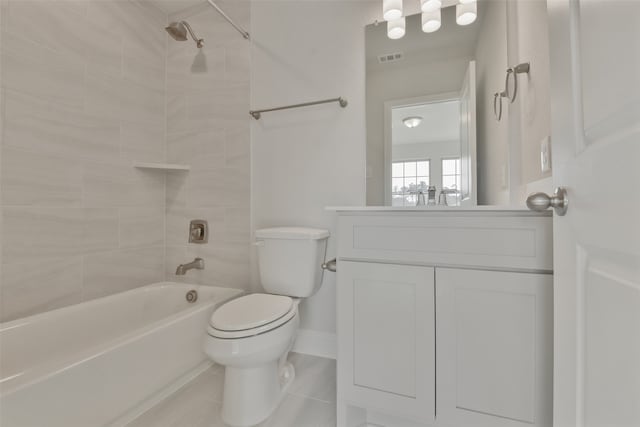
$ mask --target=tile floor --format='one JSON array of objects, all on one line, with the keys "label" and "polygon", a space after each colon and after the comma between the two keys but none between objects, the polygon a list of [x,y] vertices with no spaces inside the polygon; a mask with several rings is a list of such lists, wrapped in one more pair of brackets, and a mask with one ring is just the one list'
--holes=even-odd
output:
[{"label": "tile floor", "polygon": [[[299,354],[291,352],[289,359],[296,369],[296,378],[279,407],[270,418],[260,424],[260,427],[334,427],[336,423],[336,367],[335,360]],[[223,388],[224,370],[221,366],[214,366],[128,425],[128,427],[225,427],[220,415]]]}]

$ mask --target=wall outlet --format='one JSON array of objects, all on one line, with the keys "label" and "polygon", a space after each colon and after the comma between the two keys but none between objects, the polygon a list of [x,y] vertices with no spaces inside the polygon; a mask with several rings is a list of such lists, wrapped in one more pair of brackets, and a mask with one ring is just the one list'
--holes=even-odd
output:
[{"label": "wall outlet", "polygon": [[541,170],[543,173],[551,171],[551,156],[550,137],[548,136],[541,140],[540,147],[540,160]]}]

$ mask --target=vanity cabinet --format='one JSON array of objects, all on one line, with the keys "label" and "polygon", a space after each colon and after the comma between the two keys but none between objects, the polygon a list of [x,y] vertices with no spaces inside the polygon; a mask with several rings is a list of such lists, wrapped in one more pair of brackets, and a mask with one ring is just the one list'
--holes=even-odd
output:
[{"label": "vanity cabinet", "polygon": [[550,216],[522,211],[457,211],[338,212],[337,330],[338,338],[338,427],[353,427],[369,424],[392,427],[498,427],[551,426],[552,404],[552,253]]},{"label": "vanity cabinet", "polygon": [[353,403],[373,407],[382,412],[410,417],[428,423],[433,422],[435,407],[434,389],[435,343],[434,269],[430,267],[383,264],[344,261],[340,263],[340,294],[341,332],[338,345],[341,349],[339,358],[350,361],[341,365],[344,370],[341,374],[348,376],[348,381],[344,382],[343,397]]},{"label": "vanity cabinet", "polygon": [[451,426],[497,427],[552,426],[552,374],[553,292],[551,275],[515,272],[436,268],[436,283],[437,413],[442,425]]}]

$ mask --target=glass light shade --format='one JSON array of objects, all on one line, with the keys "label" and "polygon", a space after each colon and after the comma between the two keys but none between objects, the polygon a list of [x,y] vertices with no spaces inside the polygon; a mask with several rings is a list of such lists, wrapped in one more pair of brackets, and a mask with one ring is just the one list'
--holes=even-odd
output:
[{"label": "glass light shade", "polygon": [[410,116],[412,117],[407,117],[403,119],[403,122],[406,127],[410,128],[414,128],[418,126],[422,122],[423,118],[419,116]]},{"label": "glass light shade", "polygon": [[403,0],[383,0],[383,16],[386,21],[396,20],[403,16]]},{"label": "glass light shade", "polygon": [[473,3],[461,4],[456,5],[456,20],[457,24],[463,26],[468,25],[472,23],[476,20],[477,16],[477,2],[471,2]]},{"label": "glass light shade", "polygon": [[439,10],[442,6],[442,1],[440,0],[421,0],[421,11],[426,13],[436,11],[434,10]]},{"label": "glass light shade", "polygon": [[387,34],[390,39],[398,39],[402,38],[405,34],[406,30],[406,22],[405,17],[401,17],[401,18],[393,20],[387,22]]},{"label": "glass light shade", "polygon": [[422,28],[423,32],[428,33],[434,32],[438,30],[441,26],[441,9],[436,10],[428,13],[424,12],[422,14]]}]

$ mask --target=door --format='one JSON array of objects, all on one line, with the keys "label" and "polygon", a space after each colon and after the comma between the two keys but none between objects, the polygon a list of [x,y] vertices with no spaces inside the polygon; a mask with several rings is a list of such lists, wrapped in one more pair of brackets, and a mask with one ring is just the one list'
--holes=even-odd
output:
[{"label": "door", "polygon": [[550,427],[552,414],[552,359],[553,329],[552,276],[548,274],[445,268],[436,268],[436,285],[437,417],[442,426],[500,427]]},{"label": "door", "polygon": [[554,185],[568,188],[569,205],[567,215],[554,217],[554,427],[640,427],[640,223],[640,145],[640,2],[627,0],[548,0],[550,31],[553,159]]},{"label": "door", "polygon": [[477,202],[476,156],[476,82],[475,61],[470,61],[464,79],[460,95],[460,128],[461,162],[461,193],[460,198],[462,206],[475,206]]},{"label": "door", "polygon": [[339,394],[347,400],[363,408],[425,423],[433,422],[435,414],[435,358],[434,289],[434,268],[426,267],[358,262],[340,261],[338,276],[338,346]]}]

